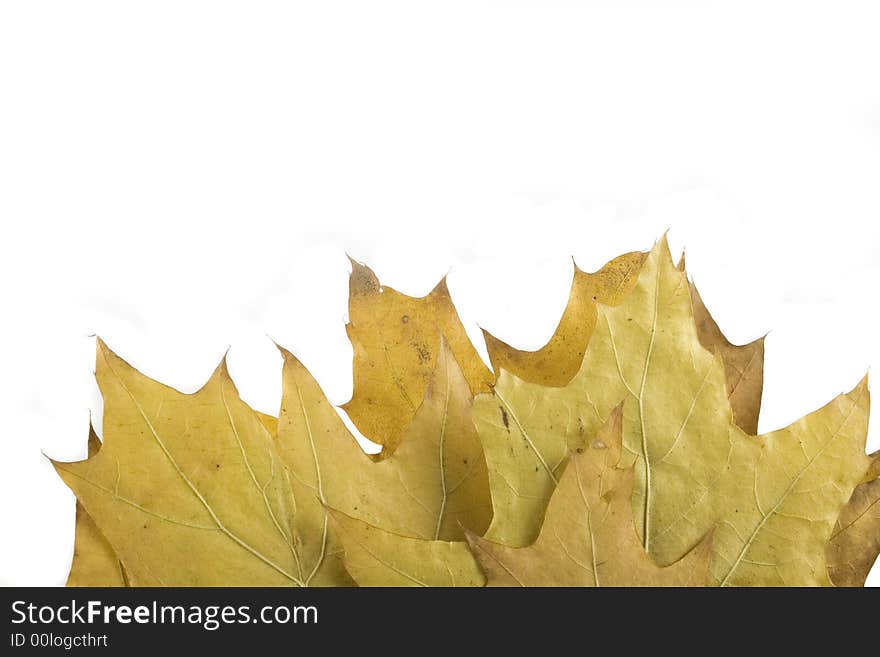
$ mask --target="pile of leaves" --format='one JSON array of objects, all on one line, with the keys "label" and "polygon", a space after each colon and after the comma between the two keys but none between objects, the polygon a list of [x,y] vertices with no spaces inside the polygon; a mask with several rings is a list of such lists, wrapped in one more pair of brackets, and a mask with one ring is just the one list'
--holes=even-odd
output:
[{"label": "pile of leaves", "polygon": [[625,253],[594,273],[575,271],[568,305],[551,340],[540,351],[520,351],[485,333],[493,371],[486,367],[468,338],[443,281],[425,297],[413,298],[381,285],[370,269],[352,262],[348,332],[354,351],[354,394],[343,408],[364,436],[383,446],[380,455],[366,455],[303,364],[283,347],[282,396],[278,418],[258,413],[242,401],[223,361],[200,391],[186,395],[142,375],[98,340],[96,376],[104,402],[103,443],[90,431],[88,460],[53,465],[77,498],[76,538],[68,585],[118,586],[545,586],[862,585],[880,547],[880,455],[865,455],[869,400],[866,381],[784,429],[756,436],[762,389],[763,340],[742,346],[730,345],[710,316],[681,264],[675,266],[664,238],[648,253]]}]

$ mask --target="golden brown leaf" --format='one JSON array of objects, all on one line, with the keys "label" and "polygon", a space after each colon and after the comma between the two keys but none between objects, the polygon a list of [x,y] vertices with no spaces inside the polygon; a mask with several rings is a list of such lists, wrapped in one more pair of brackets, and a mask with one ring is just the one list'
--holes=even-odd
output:
[{"label": "golden brown leaf", "polygon": [[354,352],[354,383],[352,399],[343,407],[362,434],[382,446],[387,454],[395,450],[420,403],[435,365],[442,335],[448,343],[473,394],[487,390],[494,378],[473,347],[454,307],[444,278],[428,295],[418,298],[405,295],[387,286],[382,286],[374,273],[367,267],[352,260],[352,271],[350,279],[349,322],[346,327]]},{"label": "golden brown leaf", "polygon": [[491,362],[495,371],[505,370],[523,380],[541,385],[558,387],[565,386],[579,370],[587,344],[594,330],[597,318],[596,304],[618,305],[635,285],[646,254],[642,252],[631,252],[613,259],[595,273],[584,272],[575,266],[568,303],[553,335],[545,346],[536,351],[523,351],[514,348],[484,330],[483,333]]},{"label": "golden brown leaf", "polygon": [[841,512],[834,529],[827,551],[829,577],[836,586],[864,586],[867,577],[880,551],[880,481],[875,474],[880,461],[880,453],[874,453],[867,477],[874,476],[856,487],[848,503]]},{"label": "golden brown leaf", "polygon": [[870,455],[871,463],[864,475],[862,481],[864,483],[880,478],[880,450]]}]

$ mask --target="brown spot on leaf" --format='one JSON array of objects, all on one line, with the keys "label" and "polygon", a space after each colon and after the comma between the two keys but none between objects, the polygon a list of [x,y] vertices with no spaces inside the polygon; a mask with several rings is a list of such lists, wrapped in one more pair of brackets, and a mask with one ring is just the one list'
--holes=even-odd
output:
[{"label": "brown spot on leaf", "polygon": [[429,362],[431,358],[431,354],[427,347],[423,344],[415,342],[411,343],[416,352],[420,365]]},{"label": "brown spot on leaf", "polygon": [[509,434],[509,421],[508,416],[505,410],[502,406],[499,406],[499,407],[501,414],[502,421],[504,425],[508,432]]}]

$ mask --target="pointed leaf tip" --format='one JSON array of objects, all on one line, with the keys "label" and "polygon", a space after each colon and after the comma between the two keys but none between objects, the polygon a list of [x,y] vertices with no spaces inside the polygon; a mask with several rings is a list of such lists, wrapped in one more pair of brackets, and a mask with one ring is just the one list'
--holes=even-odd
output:
[{"label": "pointed leaf tip", "polygon": [[305,367],[301,360],[292,352],[284,347],[276,344],[277,347],[282,356],[284,361],[284,365],[290,364],[292,366],[299,367],[305,369]]},{"label": "pointed leaf tip", "polygon": [[870,395],[869,378],[869,371],[866,371],[864,375],[848,394],[848,396],[853,396],[860,398],[864,394]]},{"label": "pointed leaf tip", "polygon": [[211,378],[219,378],[231,380],[228,367],[228,355],[229,349],[227,348],[214,370]]},{"label": "pointed leaf tip", "polygon": [[101,337],[97,336],[95,338],[96,357],[97,361],[101,358],[119,358],[115,353]]},{"label": "pointed leaf tip", "polygon": [[349,257],[352,268],[350,275],[349,284],[350,295],[365,295],[377,292],[380,288],[379,280],[375,273],[367,266]]},{"label": "pointed leaf tip", "polygon": [[436,296],[451,297],[450,291],[449,291],[447,279],[449,272],[446,272],[443,276],[434,287],[429,294]]}]

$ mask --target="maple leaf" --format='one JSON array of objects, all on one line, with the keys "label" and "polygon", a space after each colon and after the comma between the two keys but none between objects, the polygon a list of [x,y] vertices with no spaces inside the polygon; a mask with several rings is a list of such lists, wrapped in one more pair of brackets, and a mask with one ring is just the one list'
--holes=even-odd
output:
[{"label": "maple leaf", "polygon": [[[85,510],[81,503],[77,500],[76,505],[74,552],[66,586],[73,587],[103,587],[132,586],[131,579],[111,545]],[[89,426],[88,457],[93,457],[100,449],[101,443],[92,425]],[[277,418],[255,410],[256,415],[273,436],[277,433]]]},{"label": "maple leaf", "polygon": [[618,406],[595,438],[578,453],[572,453],[550,500],[540,534],[534,543],[526,547],[510,547],[471,535],[469,541],[487,577],[489,586],[700,586],[705,584],[708,574],[711,539],[707,538],[679,561],[666,567],[657,566],[645,551],[635,529],[631,503],[634,472],[617,468],[621,450],[622,412]]},{"label": "maple leaf", "polygon": [[346,567],[360,586],[452,587],[465,586],[481,586],[485,584],[485,579],[466,543],[462,541],[427,540],[401,535],[381,529],[336,510],[328,509],[333,525],[338,531],[345,548],[344,557]]},{"label": "maple leaf", "polygon": [[751,438],[734,424],[721,357],[706,350],[698,340],[686,275],[674,267],[664,238],[655,246],[644,263],[636,286],[618,307],[599,306],[599,317],[580,371],[565,388],[548,388],[526,382],[502,371],[493,393],[476,398],[473,412],[489,465],[494,513],[486,538],[518,548],[536,540],[548,499],[557,484],[566,455],[595,433],[616,405],[624,400],[624,466],[635,465],[634,516],[646,550],[663,566],[678,560],[717,522],[710,581],[721,584],[828,584],[823,550],[839,513],[868,466],[864,452],[868,402],[866,382],[785,429]]},{"label": "maple leaf", "polygon": [[863,586],[872,566],[880,552],[880,477],[880,451],[872,455],[872,464],[867,473],[865,479],[854,491],[849,501],[842,511],[835,525],[827,550],[828,570],[832,582],[837,586]]},{"label": "maple leaf", "polygon": [[240,399],[223,361],[200,391],[188,395],[153,381],[116,356],[98,340],[96,378],[104,400],[104,444],[89,460],[73,463],[54,463],[56,470],[103,533],[134,582],[140,585],[293,585],[302,583],[288,522],[294,504],[273,439],[255,412]]},{"label": "maple leaf", "polygon": [[375,274],[367,267],[353,260],[350,279],[349,320],[346,329],[354,350],[353,363],[354,379],[352,400],[342,406],[362,434],[374,442],[381,444],[386,452],[394,452],[415,414],[437,360],[441,335],[445,337],[462,370],[471,393],[486,391],[494,378],[473,347],[452,303],[445,278],[426,296],[419,298],[408,296],[380,283]]},{"label": "maple leaf", "polygon": [[[290,483],[298,505],[294,525],[307,570],[306,583],[338,582],[341,569],[338,540],[329,526],[328,506],[389,531],[412,537],[449,540],[462,539],[464,526],[482,533],[492,516],[487,471],[482,449],[471,420],[471,394],[449,346],[443,341],[422,401],[404,435],[405,439],[396,452],[378,461],[363,452],[317,384],[301,362],[283,348],[282,401],[278,432],[278,447],[290,474]],[[314,540],[314,536],[326,536],[329,543]],[[333,553],[336,564],[330,564],[329,553]]]},{"label": "maple leaf", "polygon": [[[123,566],[110,544],[78,500],[76,504],[74,551],[66,585],[70,587],[116,587],[127,586],[129,582]],[[88,442],[88,458],[93,457],[100,450],[101,442],[90,424]]]}]

